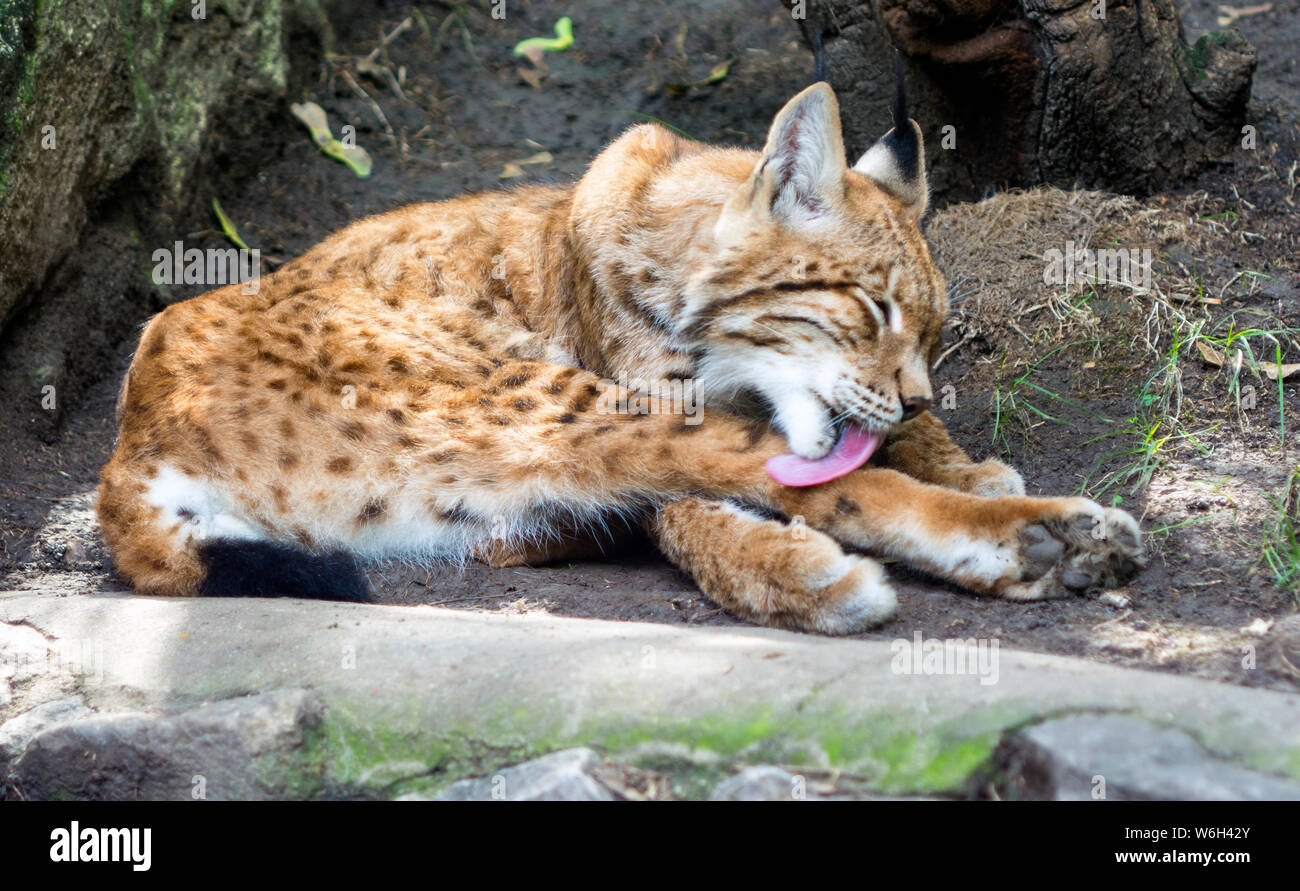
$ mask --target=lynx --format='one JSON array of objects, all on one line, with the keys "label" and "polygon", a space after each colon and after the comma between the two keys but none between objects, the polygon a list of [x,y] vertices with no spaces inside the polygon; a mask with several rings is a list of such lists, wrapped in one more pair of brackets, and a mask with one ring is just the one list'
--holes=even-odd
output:
[{"label": "lynx", "polygon": [[[1027,497],[1020,474],[996,460],[971,461],[930,411],[929,374],[947,309],[946,287],[917,226],[929,202],[921,130],[896,100],[894,127],[850,167],[846,160],[836,96],[821,82],[796,95],[776,116],[762,152],[706,146],[654,125],[635,126],[607,147],[574,186],[533,186],[408,207],[356,222],[263,279],[253,295],[232,284],[169,307],[147,323],[120,394],[120,435],[98,490],[98,516],[119,571],[141,594],[282,596],[365,600],[360,564],[372,559],[483,560],[498,566],[539,563],[589,551],[602,528],[635,522],[713,601],[744,618],[771,625],[842,635],[884,622],[896,612],[896,597],[877,557],[889,557],[983,595],[1029,601],[1120,584],[1142,565],[1141,532],[1131,516],[1080,497]],[[699,409],[688,413],[674,399],[619,390],[614,379],[684,383],[698,389]]]}]

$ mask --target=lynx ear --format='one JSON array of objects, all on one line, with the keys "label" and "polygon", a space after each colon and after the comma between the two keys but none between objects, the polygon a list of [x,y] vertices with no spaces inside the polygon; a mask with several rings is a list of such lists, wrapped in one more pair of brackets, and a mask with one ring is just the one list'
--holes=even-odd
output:
[{"label": "lynx ear", "polygon": [[901,56],[896,55],[896,85],[893,115],[894,126],[869,149],[854,166],[854,170],[867,176],[902,204],[905,212],[914,220],[919,220],[924,213],[928,203],[928,188],[925,172],[925,158],[922,134],[919,125],[908,117]]},{"label": "lynx ear", "polygon": [[790,224],[810,222],[829,214],[835,197],[841,190],[847,168],[837,100],[828,84],[817,83],[804,90],[788,102],[775,118],[751,184],[754,202],[761,201],[772,216]]}]

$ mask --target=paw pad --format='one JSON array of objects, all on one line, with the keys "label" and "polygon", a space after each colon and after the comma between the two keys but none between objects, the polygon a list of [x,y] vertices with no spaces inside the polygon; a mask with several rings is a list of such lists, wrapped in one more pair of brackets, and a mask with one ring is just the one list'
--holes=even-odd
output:
[{"label": "paw pad", "polygon": [[1011,585],[1003,595],[1018,599],[1038,599],[1098,588],[1107,589],[1122,586],[1145,565],[1140,530],[1135,520],[1125,512],[1117,509],[1104,509],[1087,500],[1077,499],[1062,514],[1025,526],[1019,533],[1021,574],[1020,583]]}]

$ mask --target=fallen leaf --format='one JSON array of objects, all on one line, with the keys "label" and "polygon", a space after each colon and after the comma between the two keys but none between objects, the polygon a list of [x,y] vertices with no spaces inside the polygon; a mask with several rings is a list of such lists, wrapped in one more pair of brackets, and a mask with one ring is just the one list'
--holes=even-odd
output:
[{"label": "fallen leaf", "polygon": [[[1252,369],[1275,381],[1281,379],[1285,380],[1300,370],[1300,363],[1283,364],[1263,362],[1251,365]],[[1222,352],[1199,340],[1195,342],[1199,352],[1204,360],[1217,367],[1222,367],[1229,361]],[[1239,367],[1244,365],[1244,354],[1239,350],[1234,353],[1233,363]]]},{"label": "fallen leaf", "polygon": [[307,127],[314,141],[319,145],[333,138],[329,128],[325,112],[319,105],[313,102],[291,104],[291,113]]},{"label": "fallen leaf", "polygon": [[1225,358],[1222,352],[1215,349],[1202,341],[1197,340],[1196,345],[1202,357],[1209,363],[1218,367],[1222,367],[1225,362]]},{"label": "fallen leaf", "polygon": [[689,83],[664,83],[664,89],[671,94],[677,95],[687,92],[690,88],[706,86],[717,83],[726,78],[731,67],[734,63],[735,59],[729,59],[714,66],[707,77],[701,80]]},{"label": "fallen leaf", "polygon": [[734,63],[734,59],[728,59],[713,68],[704,83],[710,84],[719,82],[725,78],[729,72],[730,67]]},{"label": "fallen leaf", "polygon": [[533,37],[519,42],[514,49],[514,55],[522,56],[537,64],[540,54],[549,51],[560,51],[568,48],[574,44],[571,18],[565,16],[558,20],[555,28],[556,38]]},{"label": "fallen leaf", "polygon": [[313,102],[291,104],[291,113],[308,128],[313,141],[324,154],[347,165],[360,178],[367,178],[372,171],[373,163],[368,153],[358,146],[345,144],[334,138],[328,124],[324,110]]},{"label": "fallen leaf", "polygon": [[1131,601],[1128,596],[1116,591],[1108,591],[1099,595],[1097,599],[1105,605],[1122,609],[1128,607]]},{"label": "fallen leaf", "polygon": [[544,61],[545,51],[541,46],[533,45],[525,48],[522,54],[524,58],[535,66],[545,69]]},{"label": "fallen leaf", "polygon": [[1276,381],[1280,378],[1285,380],[1300,370],[1300,363],[1292,364],[1269,364],[1266,363],[1258,365],[1259,371],[1272,380]]},{"label": "fallen leaf", "polygon": [[517,67],[517,71],[522,80],[523,80],[535,89],[541,89],[542,85],[542,80],[550,70],[543,64],[537,67],[533,68],[526,68],[522,66]]},{"label": "fallen leaf", "polygon": [[548,151],[543,151],[526,158],[512,160],[506,163],[499,177],[501,179],[517,178],[525,174],[524,167],[551,164],[554,160],[553,156]]},{"label": "fallen leaf", "polygon": [[248,250],[248,246],[240,237],[233,223],[224,212],[218,200],[214,197],[212,203],[214,211],[219,221],[222,231],[231,242],[241,249]]},{"label": "fallen leaf", "polygon": [[1218,8],[1220,14],[1217,17],[1217,24],[1221,27],[1230,25],[1239,19],[1271,11],[1273,7],[1272,3],[1261,4],[1243,7],[1236,7],[1222,4]]},{"label": "fallen leaf", "polygon": [[328,155],[344,162],[360,178],[367,178],[372,171],[373,163],[367,151],[358,146],[348,146],[335,141],[332,152],[327,150]]}]

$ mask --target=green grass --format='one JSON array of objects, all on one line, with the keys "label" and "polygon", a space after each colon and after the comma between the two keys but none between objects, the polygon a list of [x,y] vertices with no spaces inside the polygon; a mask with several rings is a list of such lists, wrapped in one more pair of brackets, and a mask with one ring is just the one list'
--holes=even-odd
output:
[{"label": "green grass", "polygon": [[1228,225],[1234,225],[1240,220],[1240,213],[1236,210],[1228,209],[1218,213],[1200,216],[1200,220],[1217,220],[1225,222]]},{"label": "green grass", "polygon": [[[1210,422],[1193,430],[1183,418],[1183,373],[1188,361],[1212,368],[1201,348],[1206,347],[1223,360],[1219,374],[1226,377],[1225,396],[1234,410],[1239,428],[1244,429],[1251,406],[1243,401],[1243,385],[1273,385],[1259,370],[1266,364],[1283,365],[1283,355],[1296,348],[1296,336],[1300,329],[1251,325],[1241,326],[1235,311],[1212,324],[1207,318],[1189,319],[1174,310],[1175,322],[1155,368],[1136,395],[1135,413],[1119,424],[1116,429],[1089,440],[1087,444],[1115,437],[1125,444],[1107,455],[1097,464],[1099,468],[1119,459],[1122,465],[1094,480],[1095,471],[1085,481],[1081,491],[1098,500],[1109,491],[1115,503],[1123,499],[1118,490],[1126,488],[1131,495],[1147,485],[1172,452],[1189,446],[1207,455],[1212,451],[1200,440],[1222,425]],[[1277,387],[1278,404],[1277,431],[1279,445],[1285,445],[1286,421],[1283,382],[1279,376]]]},{"label": "green grass", "polygon": [[1109,491],[1111,505],[1122,503],[1124,497],[1118,490],[1127,487],[1129,494],[1135,494],[1146,486],[1176,446],[1188,443],[1207,456],[1212,451],[1197,439],[1219,426],[1212,425],[1196,432],[1181,432],[1177,422],[1169,423],[1169,418],[1153,420],[1137,415],[1127,419],[1126,426],[1083,442],[1084,446],[1116,436],[1129,442],[1125,446],[1104,456],[1097,465],[1101,467],[1116,459],[1123,460],[1120,467],[1103,475],[1094,486],[1092,473],[1087,477],[1081,487],[1081,492],[1100,502]]},{"label": "green grass", "polygon": [[1069,342],[1050,350],[1017,376],[1004,381],[1003,374],[1007,357],[1005,353],[992,396],[994,416],[993,441],[1000,446],[1005,454],[1010,455],[1011,445],[1007,435],[1009,426],[1016,422],[1026,431],[1034,425],[1034,419],[1072,426],[1069,421],[1054,415],[1035,404],[1034,399],[1041,403],[1043,399],[1062,404],[1107,423],[1113,423],[1078,401],[1062,395],[1030,380],[1042,363],[1056,354],[1075,346],[1098,344],[1096,339]]},{"label": "green grass", "polygon": [[1264,531],[1263,558],[1273,575],[1275,586],[1290,593],[1300,606],[1300,532],[1297,528],[1300,524],[1300,468],[1298,465],[1289,476],[1287,490],[1281,500],[1273,499],[1275,510],[1273,518],[1267,523]]},{"label": "green grass", "polygon": [[1149,530],[1144,533],[1147,538],[1152,538],[1162,536],[1167,536],[1172,532],[1178,529],[1185,528],[1215,517],[1224,512],[1221,510],[1195,516],[1177,523],[1167,524]]},{"label": "green grass", "polygon": [[[1226,333],[1216,335],[1197,332],[1201,339],[1225,356],[1225,366],[1229,375],[1229,393],[1237,413],[1239,423],[1243,428],[1245,420],[1241,398],[1241,380],[1243,373],[1248,373],[1261,387],[1266,386],[1266,379],[1259,369],[1269,363],[1281,368],[1286,349],[1295,347],[1300,328],[1272,328],[1264,329],[1251,326],[1240,329],[1236,327],[1236,312],[1225,318],[1228,328]],[[1285,406],[1283,381],[1279,373],[1276,383],[1278,399],[1278,432],[1280,444],[1285,444]]]}]

